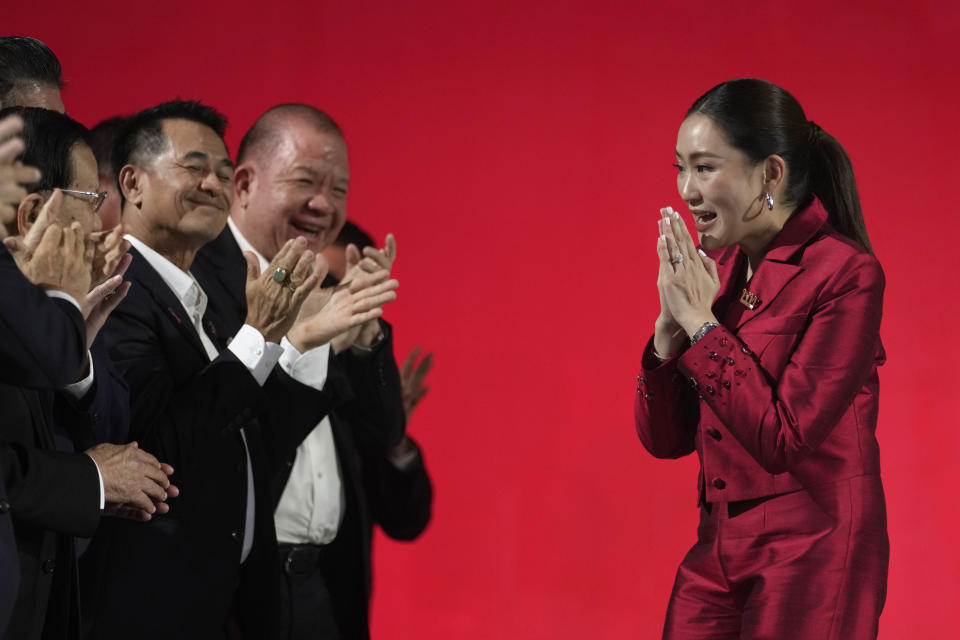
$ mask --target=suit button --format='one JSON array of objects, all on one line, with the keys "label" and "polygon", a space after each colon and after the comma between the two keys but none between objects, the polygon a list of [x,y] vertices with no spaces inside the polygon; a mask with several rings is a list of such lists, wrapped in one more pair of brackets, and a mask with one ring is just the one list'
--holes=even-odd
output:
[{"label": "suit button", "polygon": [[55,569],[55,561],[52,559],[48,559],[43,561],[42,566],[42,571],[46,574],[52,574]]},{"label": "suit button", "polygon": [[5,499],[0,499],[0,514],[9,512],[10,508],[10,503]]},{"label": "suit button", "polygon": [[242,532],[238,530],[234,530],[231,534],[231,538],[234,540],[239,541],[242,537]]},{"label": "suit button", "polygon": [[725,481],[721,478],[717,477],[719,478],[715,478],[712,482],[713,486],[717,489],[720,490],[724,489],[726,485]]},{"label": "suit button", "polygon": [[711,427],[706,429],[706,433],[712,438],[717,441],[719,441],[722,439],[722,435],[718,429]]}]

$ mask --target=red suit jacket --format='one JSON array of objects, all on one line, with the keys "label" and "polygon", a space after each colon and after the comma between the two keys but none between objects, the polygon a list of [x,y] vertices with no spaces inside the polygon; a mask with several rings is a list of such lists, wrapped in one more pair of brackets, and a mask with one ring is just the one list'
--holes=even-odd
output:
[{"label": "red suit jacket", "polygon": [[[862,475],[879,473],[879,453],[875,435],[878,407],[878,367],[886,360],[879,336],[885,275],[875,258],[827,224],[827,213],[816,199],[810,206],[793,215],[775,240],[747,287],[761,301],[754,310],[747,310],[729,326],[721,325],[680,355],[661,364],[652,354],[652,339],[644,353],[635,404],[636,429],[644,446],[657,458],[676,458],[697,451],[701,460],[701,499],[711,502],[744,500],[773,495]],[[718,259],[721,288],[712,310],[722,320],[729,305],[739,305],[740,290],[734,290],[745,257],[737,247],[728,247]]]}]

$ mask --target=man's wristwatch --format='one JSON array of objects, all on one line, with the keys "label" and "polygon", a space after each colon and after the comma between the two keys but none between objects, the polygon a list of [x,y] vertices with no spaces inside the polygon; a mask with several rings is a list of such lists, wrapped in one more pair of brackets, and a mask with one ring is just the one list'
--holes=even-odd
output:
[{"label": "man's wristwatch", "polygon": [[378,331],[378,333],[368,346],[364,346],[354,342],[351,348],[363,353],[369,353],[373,351],[382,343],[385,338],[385,334],[381,325]]}]

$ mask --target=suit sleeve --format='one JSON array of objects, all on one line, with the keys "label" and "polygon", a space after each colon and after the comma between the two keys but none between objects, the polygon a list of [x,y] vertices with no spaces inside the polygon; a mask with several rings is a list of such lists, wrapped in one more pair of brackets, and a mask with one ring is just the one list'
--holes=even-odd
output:
[{"label": "suit sleeve", "polygon": [[[210,448],[204,444],[226,430],[238,429],[251,417],[262,399],[261,388],[245,366],[228,350],[223,350],[215,360],[199,368],[190,376],[178,377],[169,358],[184,357],[180,354],[166,352],[168,346],[161,343],[158,330],[159,320],[153,312],[154,304],[143,298],[128,295],[122,304],[112,313],[103,330],[115,366],[121,372],[129,387],[131,412],[129,437],[161,460],[175,466],[202,461],[202,457],[210,454]],[[187,345],[177,344],[176,348],[189,349]]]},{"label": "suit sleeve", "polygon": [[403,435],[406,424],[399,372],[393,353],[392,330],[388,323],[380,321],[385,337],[370,354],[357,354],[352,349],[337,355],[337,363],[344,371],[352,392],[352,398],[337,411],[351,426],[355,443],[362,450],[383,451],[400,440]]},{"label": "suit sleeve", "polygon": [[56,394],[55,412],[57,424],[65,425],[73,442],[78,450],[84,450],[103,442],[125,443],[130,441],[130,396],[126,381],[116,368],[100,336],[98,336],[91,350],[91,358],[95,373],[93,386],[82,399],[75,399],[70,394],[62,392]]},{"label": "suit sleeve", "polygon": [[90,537],[96,529],[100,515],[100,485],[95,463],[86,455],[41,450],[21,443],[2,441],[0,445],[0,468],[7,491],[11,514],[18,522],[81,537]]},{"label": "suit sleeve", "polygon": [[423,532],[430,520],[432,508],[432,483],[427,473],[420,448],[414,443],[417,448],[417,456],[408,469],[397,469],[385,455],[370,455],[363,458],[363,478],[365,490],[373,520],[378,523],[387,535],[396,540],[413,540]]},{"label": "suit sleeve", "polygon": [[637,392],[634,403],[635,427],[642,444],[654,457],[670,459],[686,456],[695,450],[695,438],[699,417],[697,395],[678,371],[678,359],[674,358],[661,363],[653,354],[653,340],[651,337],[643,353],[641,372],[638,376]]},{"label": "suit sleeve", "polygon": [[39,287],[32,284],[23,276],[9,252],[0,245],[0,300],[5,301],[0,307],[0,330],[5,338],[0,343],[0,381],[34,388],[58,389],[76,381],[80,372],[86,365],[86,341],[84,321],[80,311],[65,300],[51,298]]},{"label": "suit sleeve", "polygon": [[851,405],[873,367],[879,348],[879,331],[885,278],[879,264],[871,255],[860,253],[851,257],[825,285],[819,294],[806,328],[791,354],[779,380],[772,380],[750,349],[723,326],[714,329],[679,359],[678,369],[698,386],[703,399],[745,449],[770,473],[788,472],[813,452],[827,437]]}]

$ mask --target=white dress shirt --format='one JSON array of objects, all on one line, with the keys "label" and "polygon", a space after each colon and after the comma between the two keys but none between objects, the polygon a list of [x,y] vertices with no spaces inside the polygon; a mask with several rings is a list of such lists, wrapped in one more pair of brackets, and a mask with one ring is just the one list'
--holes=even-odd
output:
[{"label": "white dress shirt", "polygon": [[[288,544],[326,544],[334,541],[343,516],[344,494],[330,420],[326,415],[298,447],[291,472],[275,512],[275,525],[278,542]],[[292,378],[320,390],[326,379],[329,343],[302,354],[285,338],[281,342],[284,352],[280,359],[281,366]],[[268,269],[269,263],[242,234],[232,220],[228,218],[228,225],[241,251],[250,251],[258,257],[261,271]]]},{"label": "white dress shirt", "polygon": [[[138,250],[180,301],[198,335],[206,353],[211,361],[218,357],[219,351],[203,328],[202,321],[207,305],[207,296],[193,276],[178,267],[134,236],[126,234],[125,238]],[[262,334],[250,325],[243,325],[227,347],[245,366],[260,386],[264,384],[270,373],[284,351],[277,343],[266,342]],[[241,427],[240,432],[246,456],[247,476],[247,495],[243,543],[241,551],[241,562],[245,561],[252,547],[254,532],[255,510],[254,478],[245,433]]]}]

